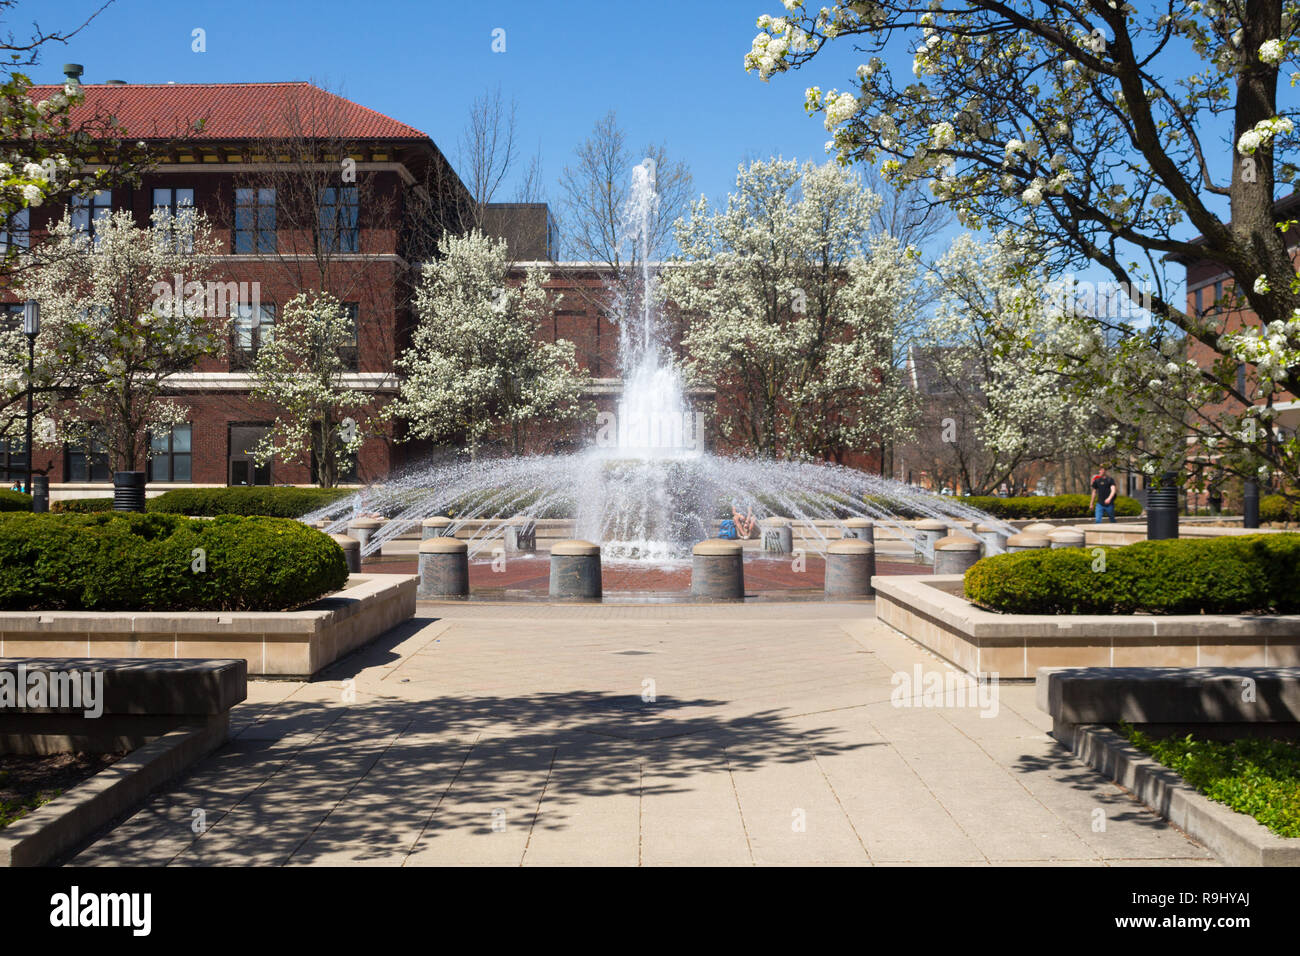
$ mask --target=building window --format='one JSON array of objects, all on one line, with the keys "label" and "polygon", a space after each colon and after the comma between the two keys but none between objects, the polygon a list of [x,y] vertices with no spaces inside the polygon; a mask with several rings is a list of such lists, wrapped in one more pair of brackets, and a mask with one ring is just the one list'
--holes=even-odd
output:
[{"label": "building window", "polygon": [[12,249],[28,249],[30,245],[30,208],[24,208],[13,213],[0,231],[0,254],[7,253]]},{"label": "building window", "polygon": [[272,252],[276,251],[276,190],[272,188],[236,188],[235,193],[235,217],[233,241],[234,252],[248,254]]},{"label": "building window", "polygon": [[1193,292],[1194,302],[1194,314],[1199,317],[1204,314],[1203,299],[1203,288],[1198,288]]},{"label": "building window", "polygon": [[247,303],[241,303],[233,309],[235,313],[232,325],[232,337],[231,368],[244,369],[251,367],[261,346],[273,339],[275,316],[275,305],[259,305],[256,309]]},{"label": "building window", "polygon": [[0,330],[14,332],[21,331],[24,315],[24,302],[4,303],[0,308]]},{"label": "building window", "polygon": [[25,447],[25,442],[21,439],[0,440],[0,472],[7,487],[12,487],[14,482],[26,482],[27,458]]},{"label": "building window", "polygon": [[95,239],[99,223],[110,216],[112,212],[112,190],[100,190],[89,196],[74,196],[71,205],[71,220],[73,227]]},{"label": "building window", "polygon": [[322,250],[330,252],[354,253],[358,251],[359,241],[358,189],[354,186],[326,188],[322,190],[318,210],[318,235]]},{"label": "building window", "polygon": [[148,481],[171,482],[188,482],[192,480],[192,425],[175,425],[170,430],[150,434],[150,456],[148,464]]},{"label": "building window", "polygon": [[108,482],[111,478],[107,451],[101,440],[95,437],[90,437],[81,442],[68,444],[65,448],[65,481],[82,483],[87,482]]},{"label": "building window", "polygon": [[175,232],[174,244],[178,252],[193,252],[194,188],[155,188],[152,192],[153,213],[163,216],[159,227],[169,232]]},{"label": "building window", "polygon": [[229,445],[228,478],[230,486],[271,485],[270,465],[258,465],[253,455],[254,449],[269,432],[269,425],[230,425],[229,430]]},{"label": "building window", "polygon": [[359,326],[358,322],[359,310],[359,303],[343,303],[342,307],[346,314],[351,328],[351,341],[340,348],[340,357],[346,369],[353,371],[359,371]]}]

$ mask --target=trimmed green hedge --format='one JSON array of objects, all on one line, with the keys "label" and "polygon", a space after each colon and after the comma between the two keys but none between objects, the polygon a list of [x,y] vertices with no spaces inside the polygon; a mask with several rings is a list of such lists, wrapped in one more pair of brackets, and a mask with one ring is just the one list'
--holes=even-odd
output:
[{"label": "trimmed green hedge", "polygon": [[176,489],[147,500],[146,507],[147,512],[206,517],[228,514],[296,518],[355,493],[351,490],[336,488],[258,487],[245,487]]},{"label": "trimmed green hedge", "polygon": [[965,573],[965,596],[979,606],[1000,612],[1030,614],[1103,614],[1292,613],[1300,610],[1300,534],[1262,534],[1203,539],[1145,541],[1117,548],[1066,548],[1009,553],[981,559]]},{"label": "trimmed green hedge", "polygon": [[86,514],[113,511],[114,499],[109,497],[107,498],[93,498],[65,499],[51,502],[50,511],[57,513],[69,513]]},{"label": "trimmed green hedge", "polygon": [[[958,499],[963,503],[979,509],[998,519],[1018,519],[1022,518],[1053,519],[1091,517],[1094,513],[1089,507],[1090,496],[1082,494],[1067,494],[1052,496],[1034,496],[1007,498],[988,496],[969,496]],[[1143,512],[1140,503],[1134,498],[1116,495],[1115,504],[1116,517],[1135,517]]]},{"label": "trimmed green hedge", "polygon": [[1259,517],[1262,522],[1293,522],[1297,520],[1297,502],[1287,500],[1282,494],[1261,496],[1259,504]]},{"label": "trimmed green hedge", "polygon": [[3,488],[0,492],[0,512],[17,512],[22,511],[31,512],[32,506],[32,499],[30,495]]},{"label": "trimmed green hedge", "polygon": [[[107,513],[103,514],[15,514],[0,516],[0,610],[136,610],[147,611],[282,610],[300,606],[341,588],[349,577],[341,549],[329,536],[290,519],[232,516],[201,520],[158,514]],[[197,549],[202,549],[203,568],[196,568]]]}]

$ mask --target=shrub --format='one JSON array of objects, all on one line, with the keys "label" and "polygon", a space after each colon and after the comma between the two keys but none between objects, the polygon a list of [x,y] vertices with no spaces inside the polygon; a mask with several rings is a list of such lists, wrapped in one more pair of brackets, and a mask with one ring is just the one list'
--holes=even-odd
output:
[{"label": "shrub", "polygon": [[0,512],[16,512],[20,511],[31,512],[32,506],[32,499],[30,495],[3,488],[0,492]]},{"label": "shrub", "polygon": [[[0,610],[281,610],[303,605],[343,586],[348,576],[341,548],[326,535],[291,519],[224,516],[205,521],[164,514],[101,513],[97,514],[0,515]],[[194,568],[196,549],[202,549],[205,567]]]},{"label": "shrub", "polygon": [[[1088,508],[1090,496],[1081,494],[1004,498],[988,496],[971,496],[958,499],[963,503],[982,510],[996,518],[1005,519],[1033,518],[1038,519],[1056,519],[1090,517],[1093,512]],[[1140,515],[1142,510],[1140,503],[1136,499],[1117,495],[1115,502],[1116,517],[1134,517]]]},{"label": "shrub", "polygon": [[1261,496],[1259,503],[1259,518],[1261,522],[1296,522],[1296,503],[1279,494]]},{"label": "shrub", "polygon": [[1155,739],[1127,724],[1121,724],[1121,730],[1135,746],[1182,776],[1187,783],[1211,799],[1226,805],[1235,811],[1248,814],[1281,837],[1300,838],[1300,742],[1251,738],[1227,742],[1196,739],[1190,734],[1183,738]]},{"label": "shrub", "polygon": [[982,558],[965,575],[965,597],[984,608],[1011,613],[1048,614],[1105,614],[1288,613],[1300,610],[1300,534],[1266,534],[1203,539],[1145,541],[1105,550],[1104,571],[1094,570],[1095,548],[1070,548],[1019,552]]},{"label": "shrub", "polygon": [[109,498],[93,498],[67,499],[51,502],[50,511],[57,513],[71,513],[84,514],[113,511],[114,498]]},{"label": "shrub", "polygon": [[146,510],[151,513],[177,514],[190,516],[209,517],[225,514],[296,518],[353,494],[353,490],[336,488],[258,487],[246,487],[175,489],[147,501]]}]

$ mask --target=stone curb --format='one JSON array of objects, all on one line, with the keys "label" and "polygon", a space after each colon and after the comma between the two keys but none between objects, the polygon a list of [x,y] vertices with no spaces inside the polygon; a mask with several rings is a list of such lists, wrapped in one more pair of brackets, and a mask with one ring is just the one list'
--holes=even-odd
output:
[{"label": "stone curb", "polygon": [[1226,866],[1300,866],[1300,839],[1277,836],[1251,817],[1209,799],[1184,782],[1176,772],[1160,764],[1138,750],[1109,726],[1093,724],[1070,725],[1061,742],[1071,749],[1077,758],[1132,793],[1146,805],[1209,849]]},{"label": "stone curb", "polygon": [[181,726],[138,748],[75,787],[0,831],[0,867],[28,867],[49,865],[115,819],[136,807],[153,791],[185,773],[188,769],[221,746],[228,736],[228,714],[223,719],[206,725],[193,724]]}]

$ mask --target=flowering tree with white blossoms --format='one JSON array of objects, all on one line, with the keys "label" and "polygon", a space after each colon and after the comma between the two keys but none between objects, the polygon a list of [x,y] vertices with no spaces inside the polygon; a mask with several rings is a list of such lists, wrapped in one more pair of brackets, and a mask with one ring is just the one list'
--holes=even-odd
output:
[{"label": "flowering tree with white blossoms", "polygon": [[[882,170],[893,182],[930,181],[934,196],[971,228],[1012,229],[1033,235],[1050,254],[1053,273],[1089,262],[1102,266],[1125,290],[1150,289],[1151,335],[1140,322],[1094,330],[1115,340],[1137,339],[1119,352],[1128,363],[1142,362],[1148,382],[1162,382],[1169,358],[1153,340],[1199,340],[1226,360],[1199,370],[1203,399],[1236,409],[1212,421],[1188,421],[1197,443],[1239,474],[1253,476],[1260,467],[1298,474],[1297,447],[1268,428],[1243,428],[1300,376],[1300,283],[1273,210],[1276,192],[1296,182],[1296,100],[1279,104],[1279,79],[1298,80],[1300,6],[1292,0],[1199,0],[1142,9],[1122,0],[964,0],[865,0],[805,11],[803,0],[785,0],[786,16],[763,16],[745,64],[764,79],[807,63],[834,40],[850,37],[863,58],[849,90],[807,90],[806,108],[822,114],[842,161],[883,161]],[[1236,292],[1258,317],[1258,324],[1227,334],[1218,316],[1188,314],[1170,291],[1162,268],[1167,256],[1220,263],[1235,279]],[[892,42],[914,49],[912,76],[897,79],[881,57]],[[1257,365],[1250,389],[1239,388],[1235,370],[1240,361]],[[1093,380],[1119,402],[1125,388],[1112,386],[1113,369]],[[1093,356],[1076,356],[1074,368],[1104,371]]]},{"label": "flowering tree with white blossoms", "polygon": [[94,239],[75,227],[67,215],[51,229],[46,258],[23,275],[19,296],[37,300],[41,306],[41,328],[36,340],[35,387],[45,401],[44,413],[56,424],[58,434],[45,436],[44,444],[94,435],[104,442],[113,470],[132,470],[143,466],[148,430],[165,428],[186,421],[189,409],[168,397],[168,375],[190,370],[200,357],[216,352],[222,324],[209,313],[206,290],[220,247],[203,215],[176,217],[157,211],[149,228],[138,228],[130,212],[120,211],[97,221]]},{"label": "flowering tree with white blossoms", "polygon": [[439,245],[439,258],[425,266],[416,297],[418,320],[411,346],[395,363],[404,377],[391,412],[409,421],[408,437],[438,441],[463,439],[473,456],[485,439],[508,434],[513,453],[524,453],[529,425],[539,420],[558,422],[577,420],[583,411],[580,399],[585,380],[576,361],[574,344],[564,339],[548,344],[537,339],[538,326],[550,315],[550,298],[544,287],[547,276],[531,268],[520,285],[508,283],[509,260],[506,242],[475,231],[462,235],[445,234]]},{"label": "flowering tree with white blossoms", "polygon": [[678,258],[661,275],[660,289],[689,319],[683,343],[692,377],[715,383],[719,391],[718,425],[724,441],[768,457],[836,459],[892,441],[906,433],[915,407],[911,390],[904,388],[891,346],[895,328],[907,317],[915,268],[907,252],[890,236],[872,234],[871,221],[881,199],[837,166],[772,159],[741,167],[725,209],[715,210],[701,197],[677,226]]},{"label": "flowering tree with white blossoms", "polygon": [[1067,457],[1104,449],[1112,438],[1103,413],[1091,396],[1075,394],[1070,381],[1056,369],[1051,350],[1066,333],[1056,314],[1052,285],[1035,269],[1034,256],[1005,236],[1002,241],[980,242],[967,233],[957,238],[927,278],[937,292],[936,311],[926,326],[921,345],[928,384],[936,386],[931,418],[924,427],[940,439],[924,443],[936,457],[935,470],[954,475],[969,494],[992,494],[1021,467],[1036,462],[1058,462]]},{"label": "flowering tree with white blossoms", "polygon": [[347,384],[349,366],[343,351],[355,343],[354,321],[339,301],[326,292],[302,292],[289,301],[277,318],[272,339],[260,345],[252,369],[254,380],[252,397],[278,407],[275,423],[253,451],[258,465],[265,465],[273,459],[296,460],[315,452],[316,473],[313,477],[321,487],[334,487],[352,457],[356,455],[367,436],[375,434],[387,415],[372,408],[372,396]]}]

